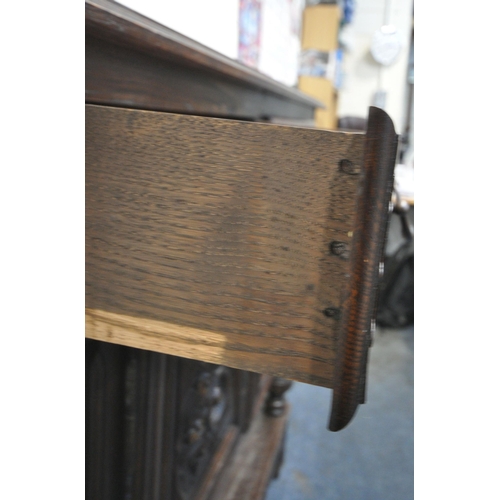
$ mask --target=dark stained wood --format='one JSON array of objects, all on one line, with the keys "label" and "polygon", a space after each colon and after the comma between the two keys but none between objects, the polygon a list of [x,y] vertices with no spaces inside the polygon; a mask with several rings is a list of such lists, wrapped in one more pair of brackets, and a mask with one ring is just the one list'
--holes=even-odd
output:
[{"label": "dark stained wood", "polygon": [[175,462],[174,452],[176,409],[178,360],[174,357],[146,351],[129,349],[129,360],[124,378],[126,382],[127,389],[125,401],[126,411],[124,416],[126,428],[123,438],[125,443],[124,458],[128,466],[122,480],[127,487],[127,494],[124,498],[148,498],[152,500],[159,500],[165,498],[173,498],[173,486],[172,473]]},{"label": "dark stained wood", "polygon": [[259,120],[275,117],[302,119],[313,119],[315,108],[323,105],[299,91],[279,83],[264,75],[224,56],[114,2],[86,0],[86,102],[152,110],[176,112],[209,116],[232,117]]},{"label": "dark stained wood", "polygon": [[184,359],[179,361],[180,365],[179,380],[179,391],[180,397],[177,404],[177,414],[175,449],[175,498],[184,499],[196,498],[210,486],[211,478],[218,470],[231,448],[238,429],[233,428],[234,424],[238,424],[236,413],[239,402],[236,379],[238,371],[221,366]]},{"label": "dark stained wood", "polygon": [[267,416],[262,411],[255,417],[248,432],[242,436],[235,451],[227,462],[226,467],[222,470],[208,500],[263,500],[266,490],[272,478],[277,476],[278,470],[281,464],[289,408],[286,404],[282,415],[278,417]]},{"label": "dark stained wood", "polygon": [[239,400],[236,419],[242,433],[247,431],[252,420],[261,408],[268,393],[269,387],[273,378],[269,376],[241,370],[237,370],[235,379],[237,384],[235,392]]},{"label": "dark stained wood", "polygon": [[[86,106],[86,277],[87,337],[331,387],[335,369],[336,337],[350,289],[349,251],[356,220],[361,176],[344,171],[342,160],[348,159],[357,171],[362,171],[364,139],[362,135],[94,106]],[[331,253],[331,241],[342,243],[346,250],[340,257]]]},{"label": "dark stained wood", "polygon": [[86,498],[94,500],[135,500],[150,499],[193,500],[207,498],[217,479],[231,459],[231,454],[238,445],[240,435],[247,431],[248,421],[261,409],[271,378],[228,368],[143,350],[87,339],[86,344]]},{"label": "dark stained wood", "polygon": [[382,260],[386,240],[389,205],[393,188],[394,170],[398,141],[392,122],[386,113],[376,108],[370,108],[364,161],[365,179],[357,217],[355,235],[353,243],[353,277],[342,328],[342,333],[338,347],[332,407],[329,428],[333,431],[341,430],[350,422],[359,404],[365,403],[366,371],[369,347],[371,343],[371,323],[376,316],[377,291],[380,279],[379,274],[379,265]]},{"label": "dark stained wood", "polygon": [[211,462],[210,467],[207,471],[200,486],[197,490],[194,496],[194,500],[207,500],[211,491],[212,491],[217,480],[223,469],[229,462],[229,458],[231,453],[234,449],[238,435],[238,428],[232,424],[224,437],[220,445],[211,458]]},{"label": "dark stained wood", "polygon": [[[229,428],[212,458],[210,466],[205,475],[202,483],[195,495],[195,500],[205,500],[218,498],[213,496],[216,484],[221,482],[221,476],[223,482],[227,481],[224,469],[230,466],[242,445],[247,441],[244,435],[254,421],[259,419],[259,415],[262,411],[264,402],[273,378],[239,370],[232,370],[235,387],[236,404],[234,408],[239,410],[235,416],[235,425]],[[261,473],[268,475],[273,467],[273,463],[266,463],[261,468]],[[273,439],[274,427],[267,426],[268,434],[263,433],[263,439]],[[254,477],[255,471],[251,468],[247,468],[245,474]],[[265,470],[266,465],[271,470]],[[275,449],[270,452],[276,453]],[[278,463],[274,465],[279,467]]]},{"label": "dark stained wood", "polygon": [[125,443],[123,437],[125,426],[122,416],[125,412],[124,395],[125,391],[124,374],[126,363],[126,347],[86,340],[86,424],[85,428],[86,450],[86,465],[85,469],[86,485],[85,490],[87,499],[103,499],[118,500],[124,497],[125,491],[125,485],[122,479],[126,466],[123,459],[124,455]]},{"label": "dark stained wood", "polygon": [[162,354],[86,339],[86,498],[94,500],[121,500],[125,498],[159,500],[165,498],[173,498],[173,473],[176,425],[177,378],[177,358]]},{"label": "dark stained wood", "polygon": [[268,396],[265,405],[265,411],[267,415],[275,417],[281,416],[284,412],[286,407],[285,392],[292,386],[292,381],[284,379],[280,377],[274,377],[270,386]]}]

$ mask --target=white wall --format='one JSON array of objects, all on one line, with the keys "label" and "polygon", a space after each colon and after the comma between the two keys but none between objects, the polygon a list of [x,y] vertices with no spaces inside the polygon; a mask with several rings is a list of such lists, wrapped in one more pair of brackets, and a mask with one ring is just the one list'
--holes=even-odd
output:
[{"label": "white wall", "polygon": [[[228,57],[238,60],[239,19],[239,0],[210,0],[118,0],[121,4]],[[261,18],[260,51],[258,70],[280,82],[290,86],[295,85],[297,81],[300,46],[300,31],[301,15],[305,0],[261,0]]]},{"label": "white wall", "polygon": [[300,41],[302,16],[302,11],[306,0],[261,0],[262,8],[261,35],[261,46],[258,70],[280,82],[293,87],[298,81],[299,64],[301,47]]},{"label": "white wall", "polygon": [[[410,43],[413,0],[356,0],[353,22],[344,28],[341,36],[349,42],[351,50],[345,53],[344,65],[345,77],[343,87],[339,93],[339,100],[338,111],[339,116],[355,116],[366,117],[368,107],[373,104],[373,97],[377,90],[387,91],[385,109],[394,121],[397,133],[403,133],[407,109],[406,94],[407,68]],[[391,66],[382,66],[376,63],[370,53],[370,47],[373,35],[386,21],[396,27],[403,43],[403,48],[396,62]]]},{"label": "white wall", "polygon": [[118,0],[119,3],[147,17],[202,44],[230,58],[237,59],[238,55],[239,11],[239,0]]}]

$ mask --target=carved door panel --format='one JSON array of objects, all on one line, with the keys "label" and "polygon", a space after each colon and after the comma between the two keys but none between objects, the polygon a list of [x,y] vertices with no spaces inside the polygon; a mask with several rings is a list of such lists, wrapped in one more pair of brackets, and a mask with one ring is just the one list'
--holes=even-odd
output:
[{"label": "carved door panel", "polygon": [[240,434],[246,431],[262,387],[260,375],[215,365],[93,340],[86,340],[86,496],[89,500],[110,499],[192,500],[207,495],[217,474]]},{"label": "carved door panel", "polygon": [[180,395],[178,409],[178,418],[175,448],[175,482],[178,498],[184,500],[190,499],[200,489],[215,452],[228,432],[234,432],[232,427],[236,425],[237,404],[236,391],[235,371],[226,367],[186,360],[180,360]]}]

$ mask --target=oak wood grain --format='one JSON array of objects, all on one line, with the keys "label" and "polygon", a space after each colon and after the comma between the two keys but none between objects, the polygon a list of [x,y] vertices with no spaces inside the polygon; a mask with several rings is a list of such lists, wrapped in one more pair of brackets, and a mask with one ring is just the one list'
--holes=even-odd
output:
[{"label": "oak wood grain", "polygon": [[[335,366],[336,340],[350,287],[350,259],[331,254],[330,243],[337,240],[350,249],[362,179],[364,135],[86,105],[86,337],[93,338],[325,386],[332,387]],[[349,159],[361,175],[351,175],[338,167],[342,159]],[[325,315],[325,309],[340,313]]]}]

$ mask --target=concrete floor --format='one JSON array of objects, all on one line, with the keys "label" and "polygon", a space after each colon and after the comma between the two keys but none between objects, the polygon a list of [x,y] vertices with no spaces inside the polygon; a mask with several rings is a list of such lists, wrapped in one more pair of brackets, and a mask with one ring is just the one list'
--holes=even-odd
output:
[{"label": "concrete floor", "polygon": [[376,332],[374,344],[370,350],[367,389],[367,403],[359,407],[353,421],[342,431],[333,433],[326,430],[331,400],[331,390],[296,382],[286,395],[292,407],[286,443],[285,457],[279,478],[272,481],[265,500],[413,500],[413,430],[413,375],[414,359],[413,344],[414,330],[412,326],[401,330],[379,328]]}]

